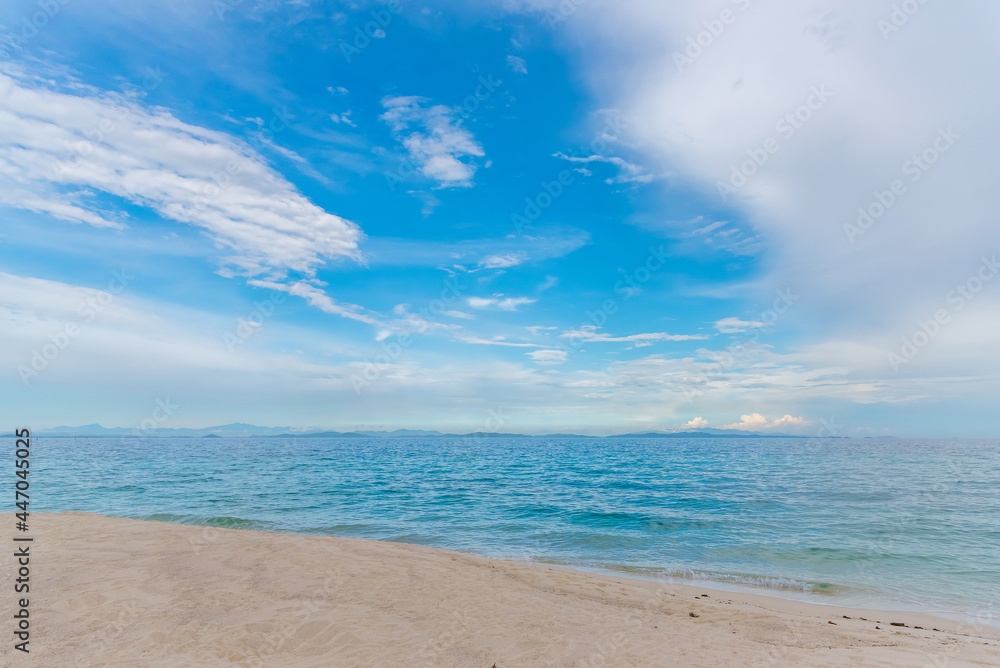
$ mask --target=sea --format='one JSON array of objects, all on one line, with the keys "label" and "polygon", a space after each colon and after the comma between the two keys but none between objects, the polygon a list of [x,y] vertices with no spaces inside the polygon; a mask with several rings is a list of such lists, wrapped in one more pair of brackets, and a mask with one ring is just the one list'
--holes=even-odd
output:
[{"label": "sea", "polygon": [[773,595],[810,602],[927,612],[997,625],[1000,615],[1000,440],[719,438],[490,438],[78,438],[32,438],[32,512],[82,511],[140,519],[252,530],[355,537],[417,544],[495,557],[557,565],[640,578]]}]

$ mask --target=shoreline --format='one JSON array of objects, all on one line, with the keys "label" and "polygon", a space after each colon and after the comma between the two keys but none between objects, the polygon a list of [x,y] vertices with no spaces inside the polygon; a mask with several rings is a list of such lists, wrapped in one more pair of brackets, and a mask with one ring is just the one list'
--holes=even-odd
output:
[{"label": "shoreline", "polygon": [[[949,666],[1000,665],[1000,629],[957,621],[923,612],[887,611],[796,601],[764,594],[722,591],[706,583],[661,582],[540,563],[497,559],[417,545],[367,539],[228,529],[67,512],[33,514],[32,655],[58,665],[239,665],[243,666],[406,665],[463,666],[684,665],[852,665],[923,666],[946,660]],[[2,577],[10,582],[14,559],[4,556]],[[10,643],[0,646],[0,657],[14,653]],[[14,594],[3,598],[6,615]]]},{"label": "shoreline", "polygon": [[563,568],[576,572],[611,577],[621,577],[645,582],[664,583],[696,589],[700,588],[730,595],[760,597],[821,608],[831,608],[837,610],[866,610],[873,613],[880,612],[883,616],[915,614],[933,618],[939,622],[972,623],[965,620],[976,620],[974,624],[1000,631],[1000,618],[988,620],[958,611],[933,610],[930,606],[921,606],[916,603],[910,604],[888,599],[880,599],[874,596],[864,601],[851,600],[842,594],[816,594],[792,588],[775,588],[764,585],[733,583],[708,577],[701,579],[675,577],[657,578],[606,569],[542,561],[495,558],[502,561],[512,561],[541,566],[551,566]]},{"label": "shoreline", "polygon": [[[949,605],[945,602],[911,601],[907,602],[849,586],[832,583],[835,588],[851,593],[821,593],[806,591],[797,587],[775,587],[751,582],[727,581],[726,577],[737,578],[740,574],[693,571],[706,574],[704,578],[664,575],[658,574],[657,568],[633,567],[617,564],[594,565],[549,559],[488,554],[483,551],[455,549],[422,543],[391,539],[296,531],[285,531],[267,526],[270,522],[234,517],[229,517],[243,526],[218,526],[229,529],[300,536],[324,536],[415,545],[502,561],[566,568],[577,572],[632,579],[656,583],[671,583],[713,589],[720,592],[761,596],[819,606],[882,611],[886,614],[894,612],[926,614],[953,622],[963,622],[970,619],[977,619],[977,624],[1000,629],[1000,616],[985,620],[955,607],[949,610],[933,609]],[[215,527],[218,525],[181,521],[166,518],[193,518],[197,516],[164,513],[137,517],[105,516],[142,521],[150,521],[198,527]],[[755,575],[763,579],[781,579],[780,576]],[[58,511],[51,514],[62,512],[90,512],[86,511]]]}]

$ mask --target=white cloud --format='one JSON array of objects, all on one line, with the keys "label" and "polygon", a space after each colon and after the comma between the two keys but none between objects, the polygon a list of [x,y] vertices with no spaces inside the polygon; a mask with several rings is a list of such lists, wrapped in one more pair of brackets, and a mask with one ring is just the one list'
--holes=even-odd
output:
[{"label": "white cloud", "polygon": [[544,292],[555,287],[560,283],[557,277],[549,275],[545,279],[542,284],[538,286],[537,290],[539,293]]},{"label": "white cloud", "polygon": [[627,298],[625,299],[630,299],[642,293],[642,289],[636,286],[623,286],[617,290]]},{"label": "white cloud", "polygon": [[246,276],[278,278],[293,270],[312,277],[317,267],[332,258],[361,259],[358,245],[363,236],[357,225],[315,206],[256,153],[224,134],[184,123],[165,110],[143,106],[97,90],[76,86],[73,93],[61,92],[29,77],[0,72],[0,190],[7,205],[49,214],[60,219],[102,227],[120,227],[126,220],[122,212],[100,210],[115,208],[101,192],[153,210],[164,218],[199,227],[229,253],[222,260]]},{"label": "white cloud", "polygon": [[495,309],[503,311],[516,311],[518,307],[535,303],[537,300],[532,298],[520,297],[514,298],[501,295],[497,295],[488,298],[474,297],[470,297],[466,300],[470,307],[482,310],[490,310]]},{"label": "white cloud", "polygon": [[[523,358],[523,364],[500,361],[478,354],[443,361],[414,345],[403,358],[384,367],[378,380],[365,390],[380,400],[357,404],[366,419],[384,419],[384,400],[400,405],[399,427],[428,414],[445,421],[459,418],[469,395],[510,409],[526,427],[533,419],[544,425],[557,414],[568,423],[558,430],[594,425],[601,429],[646,415],[664,416],[730,410],[733,405],[755,405],[761,415],[789,416],[766,420],[773,430],[804,432],[808,401],[816,411],[841,411],[846,404],[905,403],[927,395],[927,378],[912,377],[888,386],[882,354],[846,346],[780,356],[761,346],[748,346],[735,358],[731,351],[702,350],[684,359],[653,355],[592,370],[558,370],[562,350]],[[352,392],[351,375],[363,374],[373,349],[355,347],[332,331],[307,336],[319,345],[308,345],[302,330],[284,326],[277,317],[262,326],[264,334],[228,352],[221,335],[234,330],[238,313],[226,316],[140,300],[127,291],[115,299],[34,382],[35,398],[53,396],[85,383],[109,388],[96,402],[83,395],[78,401],[94,415],[112,415],[107,396],[115,396],[126,404],[151,387],[159,388],[185,407],[184,419],[209,420],[221,410],[238,417],[274,409],[262,400],[279,390],[288,400],[274,418],[294,409],[305,423],[323,422],[329,411],[329,392]],[[94,289],[0,273],[0,365],[10,369],[30,362],[32,350],[46,344],[65,322],[80,321],[79,304],[101,296]],[[995,373],[934,384],[935,395],[956,396],[992,383]],[[521,348],[523,353],[552,350],[554,346],[469,336],[467,343]],[[870,371],[862,376],[838,367],[843,358],[869,360]],[[268,353],[264,339],[280,341],[280,349],[306,349],[305,354]],[[310,362],[309,357],[326,360],[331,353],[360,361],[338,365]],[[754,427],[739,422],[737,428],[764,430],[751,414]],[[984,344],[996,327],[976,332]],[[23,403],[26,411],[37,402]]]},{"label": "white cloud", "polygon": [[565,363],[568,358],[568,352],[563,350],[553,349],[544,349],[525,353],[525,354],[533,360],[536,364],[543,365],[557,365]]},{"label": "white cloud", "polygon": [[[316,285],[305,281],[282,283],[265,280],[251,279],[247,282],[254,286],[282,291],[303,298],[311,305],[325,312],[373,325],[381,324],[374,315],[364,313],[361,307],[350,304],[342,304],[330,297]],[[315,281],[320,285],[326,285],[320,282]]]},{"label": "white cloud", "polygon": [[698,216],[693,219],[680,223],[636,223],[655,232],[664,232],[679,242],[675,247],[677,252],[685,252],[701,253],[707,250],[724,252],[739,256],[753,256],[761,251],[763,244],[757,235],[752,231],[739,226],[731,221],[709,221],[703,216]]},{"label": "white cloud", "polygon": [[407,150],[411,159],[420,165],[420,172],[439,183],[443,187],[470,187],[477,167],[469,158],[483,157],[485,153],[469,131],[461,127],[459,121],[453,117],[453,110],[443,105],[427,106],[428,99],[416,96],[386,97],[381,100],[386,112],[379,118],[387,123],[395,135]]},{"label": "white cloud", "polygon": [[[700,349],[693,355],[678,358],[657,354],[612,364],[603,370],[580,372],[578,380],[588,379],[597,382],[605,399],[620,401],[657,401],[689,411],[691,405],[704,410],[718,411],[752,402],[775,412],[789,408],[789,400],[803,403],[818,402],[825,411],[831,402],[844,402],[853,404],[906,403],[926,397],[925,379],[913,378],[900,382],[884,363],[884,356],[875,351],[868,369],[851,371],[842,355],[843,350],[813,350],[799,353],[779,354],[760,344],[745,343],[722,350]],[[969,376],[952,379],[937,389],[943,395],[977,386],[981,379]]]},{"label": "white cloud", "polygon": [[331,114],[330,119],[335,123],[340,124],[342,123],[351,127],[357,128],[357,126],[350,117],[352,113],[352,109],[347,111],[340,114]]},{"label": "white cloud", "polygon": [[[25,375],[37,392],[68,382],[70,387],[125,384],[147,388],[180,379],[181,385],[191,385],[192,374],[200,374],[197,385],[224,382],[216,374],[236,375],[259,383],[261,373],[271,378],[292,376],[300,381],[334,376],[336,371],[288,355],[259,354],[251,339],[227,350],[223,334],[236,332],[237,318],[141,299],[133,293],[127,269],[124,281],[111,279],[98,289],[44,279],[0,273],[0,365],[13,369],[21,366],[38,372],[38,376]],[[33,354],[67,332],[71,334],[61,337],[58,354],[41,361]],[[257,326],[261,329],[276,327],[276,322],[268,321]]]},{"label": "white cloud", "polygon": [[110,218],[121,217],[112,212],[95,213],[84,207],[91,203],[85,201],[91,193],[83,192],[60,193],[57,197],[48,196],[43,197],[22,188],[12,187],[9,183],[5,183],[3,188],[0,188],[0,203],[41,214],[46,214],[54,218],[75,224],[86,223],[99,228],[109,228],[122,229],[126,224]]},{"label": "white cloud", "polygon": [[[461,325],[450,323],[440,322],[425,309],[422,313],[413,313],[409,311],[410,304],[397,304],[393,310],[395,315],[400,316],[400,318],[391,322],[380,331],[377,340],[381,340],[394,333],[404,332],[426,334],[441,331],[449,332],[462,329]],[[462,312],[449,311],[440,313],[441,315],[458,314]]]},{"label": "white cloud", "polygon": [[701,417],[696,417],[680,426],[683,429],[694,429],[703,428],[708,426],[708,421]]},{"label": "white cloud", "polygon": [[617,176],[606,179],[606,183],[650,183],[656,177],[643,168],[618,157],[611,156],[593,155],[586,157],[576,157],[557,152],[552,156],[576,163],[602,162],[612,164],[620,168]]},{"label": "white cloud", "polygon": [[[564,26],[594,95],[624,112],[622,143],[642,148],[651,170],[672,174],[748,223],[770,250],[769,274],[757,284],[762,296],[792,285],[808,296],[788,316],[790,324],[807,323],[815,338],[899,340],[936,310],[948,290],[974,272],[982,250],[1000,248],[1000,230],[991,193],[1000,141],[994,122],[1000,110],[995,75],[985,64],[996,61],[1000,47],[989,31],[1000,21],[1000,5],[984,2],[957,14],[943,4],[927,3],[897,31],[879,30],[891,14],[890,6],[861,0],[805,0],[792,8],[756,3],[736,3],[733,23],[692,61],[678,64],[677,57],[717,13],[702,2],[642,0],[629,3],[591,2],[579,6]],[[847,237],[861,210],[889,197],[891,183],[906,189],[861,236]],[[947,150],[925,171],[906,162],[926,151],[933,159],[935,141]],[[770,138],[777,148],[760,167],[748,163]],[[540,10],[554,9],[558,0],[528,0],[516,6]],[[1000,293],[982,296],[983,308],[997,309]],[[942,384],[965,368],[937,369]],[[963,355],[956,338],[935,346],[954,346],[954,357]],[[1000,363],[1000,348],[985,352],[991,364]],[[752,176],[732,180],[735,170],[745,165]],[[734,187],[723,203],[719,183]],[[964,364],[970,364],[979,351],[966,350]],[[718,227],[704,231],[710,237],[726,230]],[[928,52],[928,39],[940,47]],[[736,252],[749,252],[749,241]],[[772,63],[788,63],[779,71]]]},{"label": "white cloud", "polygon": [[486,263],[497,268],[541,261],[565,256],[590,243],[589,232],[575,228],[562,226],[554,226],[540,230],[534,234],[509,235],[505,237],[447,242],[374,237],[367,240],[365,246],[365,258],[369,265],[388,264],[396,266],[451,266],[465,273],[469,265],[475,265],[477,269],[487,269],[481,263]]},{"label": "white cloud", "polygon": [[[114,280],[114,287],[108,286],[102,289],[73,285],[50,280],[16,275],[0,272],[0,304],[22,314],[31,314],[54,322],[83,319],[82,311],[87,311],[87,316],[93,320],[94,316],[86,307],[87,303],[113,305],[114,316],[120,324],[125,324],[121,319],[123,315],[122,299],[117,297],[115,293],[124,291],[132,278],[127,270],[119,273],[125,278],[117,280],[115,273],[108,277],[109,284]],[[145,315],[129,308],[123,317],[133,324],[143,322]],[[89,310],[96,310],[92,304]]]},{"label": "white cloud", "polygon": [[509,253],[492,255],[487,257],[480,261],[479,265],[484,268],[492,269],[499,268],[508,268],[525,262],[528,258],[526,253],[516,252],[518,253]]},{"label": "white cloud", "polygon": [[480,337],[470,336],[459,336],[455,339],[464,343],[479,345],[488,345],[506,347],[542,347],[540,345],[524,342],[510,342],[505,340],[504,337],[496,337],[493,339],[484,339]]},{"label": "white cloud", "polygon": [[808,424],[806,420],[802,417],[794,417],[788,414],[782,417],[770,421],[762,415],[758,413],[754,413],[749,415],[743,415],[740,422],[726,425],[721,428],[751,431],[758,430],[769,430],[781,427],[799,427]]},{"label": "white cloud", "polygon": [[676,335],[663,332],[655,333],[643,333],[617,337],[599,332],[597,327],[592,325],[584,325],[578,330],[567,331],[559,335],[563,338],[574,338],[592,342],[642,342],[702,340],[709,337],[702,335]]},{"label": "white cloud", "polygon": [[809,423],[804,418],[800,417],[796,417],[786,414],[786,415],[773,421],[771,426],[798,425],[804,425]]},{"label": "white cloud", "polygon": [[739,333],[758,328],[766,327],[768,324],[757,321],[747,321],[734,317],[728,317],[715,322],[715,327],[720,333],[727,334]]},{"label": "white cloud", "polygon": [[425,218],[431,215],[436,208],[440,205],[441,201],[430,192],[411,190],[406,193],[418,198],[422,202],[421,215]]},{"label": "white cloud", "polygon": [[526,63],[524,59],[513,55],[508,55],[506,59],[507,64],[510,68],[510,69],[516,73],[527,74]]}]

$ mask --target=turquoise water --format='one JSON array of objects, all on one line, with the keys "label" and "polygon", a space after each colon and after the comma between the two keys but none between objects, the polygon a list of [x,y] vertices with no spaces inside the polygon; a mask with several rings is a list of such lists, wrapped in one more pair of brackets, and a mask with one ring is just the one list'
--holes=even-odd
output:
[{"label": "turquoise water", "polygon": [[762,587],[796,599],[996,616],[1000,605],[1000,441],[937,440],[757,439],[430,439],[41,439],[33,439],[32,510],[39,511],[79,510],[118,516],[289,532],[349,536],[409,542],[500,557],[549,562],[652,578],[677,578],[738,588]]}]

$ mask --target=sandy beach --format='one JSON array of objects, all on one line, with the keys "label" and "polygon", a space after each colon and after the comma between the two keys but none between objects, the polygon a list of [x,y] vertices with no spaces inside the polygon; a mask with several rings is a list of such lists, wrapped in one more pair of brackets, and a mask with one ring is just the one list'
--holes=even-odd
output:
[{"label": "sandy beach", "polygon": [[[110,518],[86,513],[32,514],[30,657],[14,650],[9,638],[0,649],[3,665],[66,666],[433,666],[470,668],[552,666],[1000,666],[999,629],[908,613],[871,611],[805,604],[774,598],[585,573],[561,568],[492,559],[412,545],[344,538],[255,532]],[[10,625],[14,603],[12,550],[5,550],[3,611]]]}]

